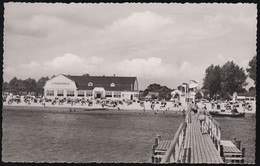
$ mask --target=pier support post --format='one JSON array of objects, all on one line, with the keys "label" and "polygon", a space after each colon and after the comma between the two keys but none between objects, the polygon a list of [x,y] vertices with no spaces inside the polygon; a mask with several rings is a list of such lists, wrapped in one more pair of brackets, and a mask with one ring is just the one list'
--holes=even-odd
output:
[{"label": "pier support post", "polygon": [[245,148],[242,148],[242,157],[245,157]]},{"label": "pier support post", "polygon": [[224,156],[223,145],[220,145],[220,158],[221,156],[223,160],[225,163],[224,159],[225,160]]},{"label": "pier support post", "polygon": [[154,163],[154,156],[151,157],[152,163]]},{"label": "pier support post", "polygon": [[236,139],[235,143],[236,147],[240,150],[242,149],[240,149],[241,147],[241,141],[237,141]]},{"label": "pier support post", "polygon": [[159,146],[158,145],[161,139],[161,137],[158,133],[155,139],[155,146]]},{"label": "pier support post", "polygon": [[153,145],[152,149],[153,153],[154,155],[155,153],[156,145]]},{"label": "pier support post", "polygon": [[244,163],[245,152],[245,148],[242,148],[242,156],[243,158],[241,162]]},{"label": "pier support post", "polygon": [[190,163],[191,161],[191,148],[188,148],[188,158],[187,162]]}]

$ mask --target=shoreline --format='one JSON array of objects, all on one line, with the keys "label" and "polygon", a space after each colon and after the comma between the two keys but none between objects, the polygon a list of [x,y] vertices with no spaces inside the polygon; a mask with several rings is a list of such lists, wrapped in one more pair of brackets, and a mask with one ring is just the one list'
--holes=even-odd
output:
[{"label": "shoreline", "polygon": [[[155,110],[149,109],[145,109],[135,108],[120,108],[120,110],[116,107],[107,107],[103,108],[95,107],[85,107],[65,106],[49,106],[31,105],[3,105],[2,112],[5,108],[7,110],[11,109],[18,110],[37,111],[43,111],[62,112],[67,112],[71,113],[80,112],[122,112],[149,113],[157,114],[178,113],[182,114],[183,107],[178,107],[175,109],[171,109],[166,111],[166,109],[153,109]],[[255,112],[244,112],[248,115],[252,115],[256,113]]]},{"label": "shoreline", "polygon": [[[102,112],[111,112],[109,113],[116,112],[141,113],[150,113],[155,114],[153,113],[160,114],[177,114],[177,113],[182,115],[182,114],[181,110],[166,110],[168,111],[162,110],[156,110],[146,109],[145,111],[140,109],[122,109],[118,110],[117,108],[104,108],[106,109],[98,108],[94,108],[71,107],[53,107],[45,106],[47,107],[32,106],[20,105],[22,106],[16,105],[3,105],[3,110],[9,110],[11,109],[16,110],[35,111],[39,111],[64,112],[70,113],[83,112],[89,113],[90,112],[97,112],[95,113]],[[69,110],[72,109],[72,111]]]}]

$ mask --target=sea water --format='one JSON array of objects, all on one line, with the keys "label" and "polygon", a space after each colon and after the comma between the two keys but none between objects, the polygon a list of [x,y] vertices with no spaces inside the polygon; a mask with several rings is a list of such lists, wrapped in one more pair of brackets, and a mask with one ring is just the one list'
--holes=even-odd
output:
[{"label": "sea water", "polygon": [[[116,163],[120,162],[129,163],[144,163],[151,162],[152,146],[154,144],[156,135],[160,134],[163,140],[171,140],[181,123],[184,122],[184,116],[180,113],[169,112],[163,113],[133,111],[115,111],[117,110],[85,112],[54,111],[38,110],[41,108],[27,108],[15,109],[9,107],[3,109],[3,129],[2,152],[2,158],[4,162],[67,162],[86,163],[93,162]],[[237,119],[227,119],[229,118],[215,119],[221,124],[222,134],[222,138],[228,139],[235,137],[242,142],[242,147],[246,147],[246,162],[253,163],[255,155],[254,151],[255,143],[255,119],[249,116],[245,118]]]}]

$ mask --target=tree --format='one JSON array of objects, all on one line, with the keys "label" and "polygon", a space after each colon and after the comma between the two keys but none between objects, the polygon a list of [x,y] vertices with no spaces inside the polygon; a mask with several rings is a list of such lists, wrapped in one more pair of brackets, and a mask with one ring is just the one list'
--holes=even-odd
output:
[{"label": "tree", "polygon": [[4,82],[2,86],[2,92],[9,92],[10,88],[9,90],[9,84],[6,82]]},{"label": "tree", "polygon": [[160,84],[153,83],[155,84],[150,84],[144,91],[144,95],[145,97],[148,93],[149,92],[158,92],[161,87]]},{"label": "tree", "polygon": [[37,81],[36,86],[36,90],[35,90],[37,94],[38,95],[42,95],[44,90],[43,88],[47,80],[49,80],[49,78],[47,77],[42,77]]},{"label": "tree", "polygon": [[36,81],[33,79],[29,78],[23,81],[24,88],[24,91],[29,92],[35,92],[36,86]]},{"label": "tree", "polygon": [[246,88],[243,88],[247,85],[246,78],[247,80],[247,75],[246,75],[244,70],[237,65],[232,61],[229,61],[226,63],[221,67],[212,65],[207,68],[205,72],[205,77],[203,80],[203,89],[207,90],[210,95],[210,97],[215,99],[218,94],[223,100],[223,98],[227,99],[235,92],[244,92]]},{"label": "tree", "polygon": [[229,100],[233,98],[231,96],[230,93],[225,92],[227,91],[222,90],[220,93],[220,97],[224,100]]},{"label": "tree", "polygon": [[18,92],[18,85],[19,83],[17,78],[15,77],[9,81],[9,83],[10,93],[17,94]]},{"label": "tree", "polygon": [[151,99],[157,99],[157,98],[153,93],[151,96]]},{"label": "tree", "polygon": [[49,78],[47,77],[41,77],[36,83],[35,79],[29,78],[24,80],[18,79],[15,77],[12,79],[11,79],[9,83],[4,83],[3,86],[3,91],[7,90],[8,88],[8,92],[15,94],[21,94],[23,92],[27,92],[25,93],[32,92],[41,93],[41,95],[43,91],[43,87],[45,83]]},{"label": "tree", "polygon": [[244,91],[244,87],[247,85],[246,78],[247,80],[247,75],[246,75],[244,70],[237,65],[232,61],[229,61],[221,67],[221,73],[220,71],[221,81],[221,89],[222,93],[226,93],[231,95],[235,92],[242,92]]},{"label": "tree", "polygon": [[164,99],[169,100],[171,99],[171,94],[172,90],[169,88],[165,86],[161,86],[160,84],[153,83],[155,84],[150,84],[144,91],[143,95],[145,96],[149,93],[147,92],[159,92],[159,94],[158,99],[160,100]]},{"label": "tree", "polygon": [[248,71],[248,76],[253,80],[255,85],[256,85],[256,54],[249,62],[249,68],[246,69],[247,73]]},{"label": "tree", "polygon": [[215,66],[213,64],[207,68],[205,74],[205,78],[202,80],[204,81],[203,84],[203,89],[206,89],[209,94],[211,98],[216,94],[220,93],[221,89],[221,78],[220,73],[221,69],[219,65]]},{"label": "tree", "polygon": [[171,94],[172,90],[165,86],[162,86],[159,90],[159,100],[166,99],[166,100],[170,100],[171,98]]},{"label": "tree", "polygon": [[201,99],[203,97],[201,93],[199,92],[195,94],[195,98],[197,99]]}]

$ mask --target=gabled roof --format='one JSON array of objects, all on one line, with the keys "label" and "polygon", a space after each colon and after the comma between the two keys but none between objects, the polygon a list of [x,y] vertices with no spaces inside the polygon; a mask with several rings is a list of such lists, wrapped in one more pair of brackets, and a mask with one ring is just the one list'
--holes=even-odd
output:
[{"label": "gabled roof", "polygon": [[[137,78],[135,77],[126,77],[108,76],[90,76],[86,75],[82,76],[78,76],[64,75],[66,77],[70,79],[75,82],[78,89],[79,90],[92,90],[96,87],[102,87],[107,91],[125,91],[123,90],[131,91],[131,87],[133,91],[134,85],[134,84]],[[89,81],[93,83],[93,86],[88,86]],[[111,82],[115,84],[115,87],[110,87]]]}]

